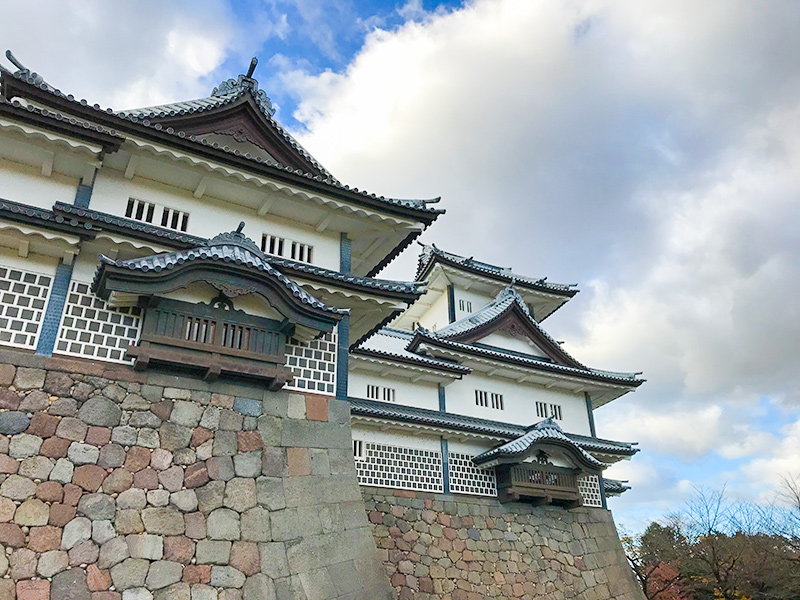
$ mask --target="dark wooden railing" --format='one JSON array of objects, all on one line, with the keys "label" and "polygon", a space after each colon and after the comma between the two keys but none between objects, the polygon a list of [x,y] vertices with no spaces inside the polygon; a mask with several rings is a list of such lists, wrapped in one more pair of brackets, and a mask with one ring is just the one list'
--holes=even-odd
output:
[{"label": "dark wooden railing", "polygon": [[511,501],[527,500],[535,503],[554,504],[562,504],[569,507],[580,506],[582,502],[578,487],[578,470],[534,463],[513,464],[499,465],[495,468],[498,488],[498,494],[503,501]]},{"label": "dark wooden railing", "polygon": [[279,331],[280,322],[269,319],[251,316],[240,312],[215,308],[204,305],[162,300],[158,305],[147,309],[143,329],[142,339],[157,340],[163,343],[179,342],[179,346],[206,349],[214,345],[213,351],[242,357],[244,353],[274,356],[285,352],[285,334]]},{"label": "dark wooden railing", "polygon": [[285,366],[285,346],[288,332],[280,321],[250,315],[239,311],[167,299],[159,299],[156,303],[146,308],[140,343],[128,349],[128,356],[135,358],[134,367],[139,370],[147,368],[152,363],[166,364],[189,368],[200,368],[205,370],[206,379],[215,379],[221,372],[273,380],[278,388],[291,378],[291,373]]}]

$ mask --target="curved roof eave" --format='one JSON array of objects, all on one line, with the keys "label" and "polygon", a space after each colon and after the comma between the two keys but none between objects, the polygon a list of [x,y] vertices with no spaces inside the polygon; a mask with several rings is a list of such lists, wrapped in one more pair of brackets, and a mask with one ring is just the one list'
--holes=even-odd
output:
[{"label": "curved roof eave", "polygon": [[111,109],[103,109],[98,105],[91,105],[85,100],[78,100],[44,83],[37,83],[33,76],[6,72],[1,75],[3,95],[13,94],[15,85],[23,98],[27,94],[46,105],[54,105],[63,109],[72,109],[89,120],[109,129],[115,133],[143,134],[169,145],[176,145],[183,149],[263,175],[275,177],[292,184],[320,191],[325,194],[363,206],[417,219],[427,225],[433,222],[444,210],[428,206],[439,202],[440,198],[409,200],[389,198],[342,184],[332,178],[326,178],[289,167],[266,161],[260,157],[253,157],[236,149],[232,150],[193,136],[187,136],[184,132],[162,127],[159,123],[152,123],[147,119],[139,119],[135,117],[121,117]]}]

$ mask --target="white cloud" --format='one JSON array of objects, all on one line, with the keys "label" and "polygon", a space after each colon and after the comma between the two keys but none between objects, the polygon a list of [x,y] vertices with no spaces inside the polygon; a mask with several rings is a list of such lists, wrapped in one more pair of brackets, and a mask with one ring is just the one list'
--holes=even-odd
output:
[{"label": "white cloud", "polygon": [[723,428],[722,418],[723,412],[720,406],[714,405],[697,409],[671,410],[659,412],[644,410],[633,407],[624,414],[617,414],[613,420],[605,421],[601,430],[601,436],[622,440],[636,439],[645,450],[677,456],[684,459],[689,459],[706,454],[718,446]]},{"label": "white cloud", "polygon": [[144,0],[134,3],[110,3],[97,0],[76,0],[63,2],[50,0],[36,3],[17,3],[4,9],[1,29],[4,48],[10,48],[25,65],[43,75],[48,82],[68,93],[117,109],[148,105],[206,95],[218,81],[218,71],[224,60],[234,58],[246,69],[250,57],[267,37],[285,35],[286,19],[277,14],[274,18],[259,17],[248,23],[240,22],[224,0],[178,1],[166,4],[152,0]]},{"label": "white cloud", "polygon": [[[297,69],[285,72],[283,81],[301,99],[295,116],[308,127],[302,142],[343,181],[383,194],[405,197],[443,196],[448,213],[425,238],[439,246],[558,281],[581,281],[585,292],[545,324],[582,360],[598,368],[642,370],[649,383],[600,413],[601,435],[640,440],[644,451],[669,453],[688,461],[712,454],[730,461],[771,456],[768,448],[790,444],[791,434],[774,435],[742,420],[763,397],[797,405],[800,323],[796,300],[800,293],[800,202],[800,63],[789,58],[800,53],[800,10],[795,3],[653,2],[591,0],[557,3],[504,0],[475,0],[451,13],[430,15],[394,30],[374,32],[345,72],[313,74]],[[414,256],[405,256],[388,273],[399,278],[412,273]],[[773,473],[790,462],[773,457],[758,465]]]}]

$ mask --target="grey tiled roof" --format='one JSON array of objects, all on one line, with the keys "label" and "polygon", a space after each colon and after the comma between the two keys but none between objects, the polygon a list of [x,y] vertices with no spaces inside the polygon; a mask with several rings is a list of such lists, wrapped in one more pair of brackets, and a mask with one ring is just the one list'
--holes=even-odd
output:
[{"label": "grey tiled roof", "polygon": [[545,359],[538,359],[532,356],[528,357],[517,353],[511,353],[502,349],[463,343],[437,337],[427,330],[418,329],[416,333],[423,340],[428,340],[445,347],[449,347],[455,350],[479,355],[508,362],[513,362],[538,369],[554,371],[601,379],[614,383],[619,383],[630,386],[637,386],[643,383],[644,379],[637,379],[637,373],[621,373],[585,368],[578,368],[561,365]]},{"label": "grey tiled roof", "polygon": [[244,94],[245,90],[222,95],[214,96],[147,107],[115,111],[120,117],[134,117],[138,119],[151,118],[161,118],[173,116],[180,116],[197,113],[213,109],[230,103]]},{"label": "grey tiled roof", "polygon": [[89,131],[109,135],[123,140],[123,136],[115,130],[68,115],[29,104],[24,104],[17,99],[9,100],[0,95],[0,103],[57,121],[80,127]]},{"label": "grey tiled roof", "polygon": [[[54,212],[49,210],[4,199],[0,199],[0,214],[7,218],[14,220],[22,220],[33,223],[41,222],[42,226],[63,225],[74,228],[78,227],[77,219],[73,222]],[[91,229],[91,225],[88,226],[85,230]]]},{"label": "grey tiled roof", "polygon": [[209,97],[148,107],[118,111],[118,115],[124,118],[141,119],[164,118],[204,112],[233,102],[248,93],[254,100],[263,115],[270,123],[298,153],[317,169],[331,179],[335,179],[301,144],[273,118],[275,111],[270,100],[263,90],[258,89],[258,82],[254,79],[241,75],[236,79],[228,79],[215,88]]},{"label": "grey tiled roof", "polygon": [[418,267],[416,276],[417,280],[433,260],[438,257],[450,262],[485,274],[509,283],[515,282],[526,286],[561,295],[573,296],[577,293],[576,284],[563,284],[547,282],[546,278],[534,278],[521,275],[514,272],[510,269],[475,260],[471,257],[465,257],[441,250],[434,245],[419,244],[423,247],[418,260]]},{"label": "grey tiled roof", "polygon": [[551,419],[546,419],[535,425],[522,436],[485,452],[473,458],[473,462],[481,464],[497,458],[521,456],[529,452],[533,446],[538,443],[552,441],[564,442],[573,448],[588,463],[598,468],[606,468],[606,464],[594,458],[565,434],[555,421]]},{"label": "grey tiled roof", "polygon": [[[99,257],[101,262],[121,268],[146,272],[168,270],[186,262],[201,259],[206,259],[247,266],[266,273],[279,281],[301,302],[321,310],[336,314],[349,314],[349,310],[329,306],[315,298],[268,263],[265,256],[254,242],[239,231],[220,234],[200,246],[190,249],[125,260],[114,260],[102,255]],[[100,273],[101,265],[96,273]]]},{"label": "grey tiled roof", "polygon": [[[523,436],[530,428],[519,425],[506,423],[451,413],[397,404],[350,397],[351,411],[354,415],[388,419],[462,431],[496,436],[512,440]],[[639,451],[631,443],[618,442],[574,434],[566,433],[567,437],[585,450],[611,454],[633,455]]]},{"label": "grey tiled roof", "polygon": [[320,276],[325,278],[383,291],[407,294],[423,294],[425,283],[421,282],[409,282],[379,279],[370,277],[362,277],[339,272],[313,265],[270,255],[266,255],[267,261],[274,265],[287,268],[300,273],[306,273]]},{"label": "grey tiled roof", "polygon": [[620,495],[631,488],[631,487],[625,484],[629,483],[626,481],[606,478],[602,478],[604,487],[606,494],[614,496]]},{"label": "grey tiled roof", "polygon": [[409,333],[385,327],[379,330],[356,347],[354,351],[358,353],[368,354],[414,362],[424,366],[454,371],[465,374],[472,370],[453,362],[429,357],[408,351],[406,347],[414,335]]},{"label": "grey tiled roof", "polygon": [[472,331],[493,321],[504,314],[515,305],[520,309],[527,318],[529,325],[543,335],[552,345],[557,352],[561,353],[572,362],[583,367],[580,362],[566,352],[555,339],[546,332],[531,315],[525,302],[512,285],[500,291],[492,303],[472,314],[433,332],[429,332],[432,336],[444,339],[449,339]]},{"label": "grey tiled roof", "polygon": [[[156,130],[162,133],[212,148],[216,151],[231,155],[279,171],[295,174],[347,193],[377,200],[386,205],[416,210],[436,215],[444,213],[444,210],[434,208],[428,205],[438,203],[441,198],[423,199],[401,199],[389,198],[345,185],[341,183],[323,169],[321,165],[315,164],[325,177],[267,160],[259,156],[254,157],[237,149],[231,149],[194,135],[188,135],[182,131],[176,131],[171,127],[164,127],[159,123],[152,123],[149,118],[141,118],[132,111],[118,113],[109,108],[103,109],[97,104],[91,105],[85,99],[77,100],[71,95],[66,94],[43,81],[37,74],[25,70],[11,73],[12,77],[76,104],[122,121],[127,121]],[[271,121],[292,147],[302,154],[308,154],[297,141],[274,120],[270,117]],[[309,162],[316,164],[314,158],[308,155]]]},{"label": "grey tiled roof", "polygon": [[190,245],[198,246],[206,242],[205,238],[198,237],[161,227],[155,226],[130,219],[94,210],[60,202],[56,202],[54,206],[56,213],[63,213],[91,221],[101,225],[109,225],[172,241]]}]

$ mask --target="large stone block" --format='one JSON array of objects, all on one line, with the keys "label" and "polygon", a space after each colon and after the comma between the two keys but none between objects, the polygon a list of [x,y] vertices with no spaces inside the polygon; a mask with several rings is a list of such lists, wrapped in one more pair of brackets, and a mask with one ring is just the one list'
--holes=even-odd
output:
[{"label": "large stone block", "polygon": [[311,421],[296,419],[288,419],[283,422],[281,445],[287,447],[322,448],[349,448],[352,440],[349,426],[345,424],[336,424],[327,422]]}]

